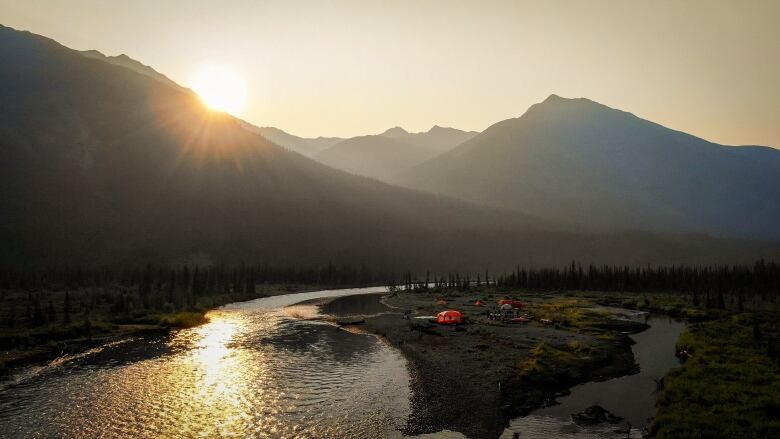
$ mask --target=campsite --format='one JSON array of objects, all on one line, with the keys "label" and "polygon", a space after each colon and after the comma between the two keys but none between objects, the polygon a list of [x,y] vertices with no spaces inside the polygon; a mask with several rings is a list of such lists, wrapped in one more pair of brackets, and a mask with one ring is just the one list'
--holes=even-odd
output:
[{"label": "campsite", "polygon": [[[521,301],[524,308],[512,308],[529,320],[525,325],[490,317],[500,313],[499,301],[521,299],[514,296],[510,298],[492,288],[488,290],[463,292],[451,290],[397,291],[392,293],[336,298],[322,304],[322,314],[354,318],[365,307],[375,312],[379,303],[386,307],[384,313],[376,313],[351,329],[377,335],[399,349],[408,360],[412,373],[413,389],[412,406],[417,409],[411,433],[440,430],[448,426],[470,437],[499,436],[508,420],[542,405],[574,384],[624,375],[635,371],[636,367],[627,333],[642,331],[646,325],[625,320],[616,321],[607,313],[593,309],[594,302],[586,298],[545,293],[525,293]],[[439,313],[457,311],[464,319],[461,324],[437,323]],[[544,324],[541,319],[553,320],[555,324]]]}]

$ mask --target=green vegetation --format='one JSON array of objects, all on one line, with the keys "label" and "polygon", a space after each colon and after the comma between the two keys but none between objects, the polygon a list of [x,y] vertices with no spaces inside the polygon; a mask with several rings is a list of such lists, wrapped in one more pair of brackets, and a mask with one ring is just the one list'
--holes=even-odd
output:
[{"label": "green vegetation", "polygon": [[531,351],[531,357],[524,361],[519,365],[517,373],[519,377],[535,383],[544,382],[553,382],[560,379],[571,379],[576,377],[571,376],[576,370],[577,363],[587,357],[591,348],[576,341],[571,341],[565,346],[555,346],[543,342],[536,345]]},{"label": "green vegetation", "polygon": [[764,312],[755,319],[755,314],[741,313],[690,326],[678,341],[678,349],[687,346],[692,356],[682,367],[674,369],[665,377],[658,401],[658,410],[652,429],[653,437],[682,439],[686,438],[743,437],[765,438],[780,437],[780,357],[778,353],[777,313]]},{"label": "green vegetation", "polygon": [[[657,414],[650,428],[652,436],[659,439],[676,438],[761,438],[780,437],[780,312],[778,305],[776,266],[773,276],[767,276],[759,263],[753,275],[734,278],[726,271],[703,272],[704,281],[690,281],[692,290],[676,291],[616,291],[606,292],[575,290],[525,290],[515,287],[484,287],[479,290],[490,299],[506,296],[522,298],[526,303],[526,311],[538,318],[548,318],[567,330],[595,335],[596,340],[607,343],[615,342],[619,336],[604,324],[606,315],[591,308],[596,304],[640,310],[687,319],[690,325],[677,341],[677,350],[690,352],[692,356],[678,368],[672,369],[664,378],[658,392]],[[542,341],[531,350],[531,356],[517,364],[517,375],[525,390],[550,386],[557,382],[574,382],[584,358],[599,359],[599,344],[588,346],[573,340],[562,346]],[[743,281],[743,286],[735,288],[734,284]]]}]

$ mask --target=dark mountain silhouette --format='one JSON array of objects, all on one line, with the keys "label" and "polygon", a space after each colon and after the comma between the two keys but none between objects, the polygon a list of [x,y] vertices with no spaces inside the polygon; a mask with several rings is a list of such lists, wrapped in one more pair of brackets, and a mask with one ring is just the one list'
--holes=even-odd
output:
[{"label": "dark mountain silhouette", "polygon": [[508,268],[517,263],[542,265],[576,260],[610,263],[734,262],[778,255],[777,246],[738,241],[715,240],[700,236],[621,233],[597,235],[563,231],[537,222],[532,218],[400,188],[337,171],[285,149],[246,129],[242,122],[226,114],[207,110],[195,95],[127,67],[87,57],[40,36],[0,26],[0,59],[8,61],[0,64],[0,194],[0,265],[123,265],[149,262],[258,263],[297,265],[333,262],[376,266],[385,269],[457,269]]},{"label": "dark mountain silhouette", "polygon": [[566,99],[553,95],[543,102],[534,105],[521,117],[500,122],[449,152],[416,167],[397,179],[403,185],[488,205],[510,208],[551,221],[578,224],[601,229],[636,229],[653,231],[694,232],[743,238],[780,240],[780,151],[771,148],[752,146],[723,146],[638,118],[632,114],[610,108],[586,99]]},{"label": "dark mountain silhouette", "polygon": [[290,134],[280,129],[272,127],[257,127],[247,123],[247,129],[263,136],[268,140],[281,146],[304,155],[312,157],[324,150],[344,140],[343,138],[331,137],[304,138]]},{"label": "dark mountain silhouette", "polygon": [[183,90],[187,90],[169,78],[151,67],[140,62],[124,54],[122,54],[115,56],[108,56],[96,50],[88,50],[80,52],[83,56],[104,61],[114,65],[125,67],[137,72],[155,79],[163,83],[172,87],[179,88]]},{"label": "dark mountain silhouette", "polygon": [[378,135],[359,136],[342,141],[319,153],[314,157],[319,161],[332,167],[356,174],[384,180],[390,180],[400,173],[453,148],[464,141],[469,139],[479,133],[435,126],[426,132],[410,133],[400,127],[391,128]]}]

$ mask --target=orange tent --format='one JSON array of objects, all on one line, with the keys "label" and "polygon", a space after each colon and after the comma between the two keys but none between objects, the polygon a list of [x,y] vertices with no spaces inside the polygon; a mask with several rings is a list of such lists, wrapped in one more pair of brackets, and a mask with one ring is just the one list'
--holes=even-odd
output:
[{"label": "orange tent", "polygon": [[484,302],[480,301],[482,300],[479,300],[479,299],[475,301],[473,305],[476,306],[484,306]]},{"label": "orange tent", "polygon": [[438,313],[437,318],[437,324],[459,324],[464,322],[463,316],[461,312],[454,310],[446,310]]}]

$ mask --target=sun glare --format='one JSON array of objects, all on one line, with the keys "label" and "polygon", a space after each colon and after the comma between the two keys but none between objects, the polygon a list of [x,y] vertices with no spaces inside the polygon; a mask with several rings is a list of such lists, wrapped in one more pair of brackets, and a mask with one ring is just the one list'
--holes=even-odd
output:
[{"label": "sun glare", "polygon": [[191,81],[191,87],[200,97],[207,107],[213,110],[221,111],[236,115],[240,115],[243,111],[246,105],[247,93],[245,84],[241,77],[230,69],[223,66],[212,65],[204,67],[198,71]]}]

